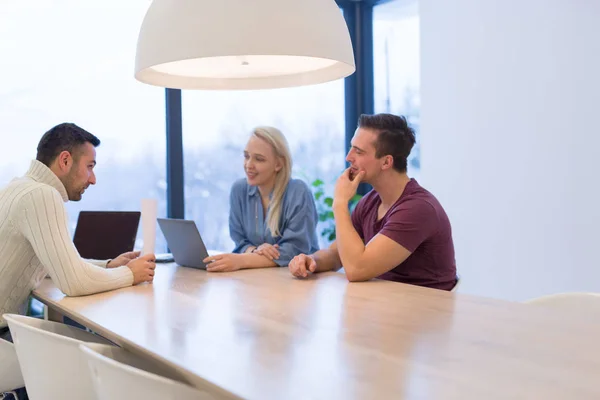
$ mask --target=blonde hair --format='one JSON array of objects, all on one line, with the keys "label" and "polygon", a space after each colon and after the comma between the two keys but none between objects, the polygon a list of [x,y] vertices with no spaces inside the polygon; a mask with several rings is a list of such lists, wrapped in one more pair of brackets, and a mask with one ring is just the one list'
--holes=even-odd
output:
[{"label": "blonde hair", "polygon": [[274,238],[282,235],[279,229],[279,221],[281,217],[283,205],[283,198],[288,184],[291,177],[292,164],[291,155],[287,141],[281,131],[273,127],[264,126],[254,128],[252,135],[270,144],[274,151],[276,157],[280,158],[282,162],[282,167],[277,173],[272,196],[269,203],[269,209],[266,220],[268,228]]}]

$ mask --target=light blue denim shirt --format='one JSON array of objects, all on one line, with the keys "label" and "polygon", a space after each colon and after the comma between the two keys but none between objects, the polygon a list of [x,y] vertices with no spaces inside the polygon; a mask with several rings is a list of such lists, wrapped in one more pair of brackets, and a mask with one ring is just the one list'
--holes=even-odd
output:
[{"label": "light blue denim shirt", "polygon": [[260,195],[257,187],[248,185],[246,179],[240,179],[233,184],[230,195],[230,212],[229,223],[230,235],[235,244],[234,253],[244,253],[249,246],[259,246],[264,243],[279,245],[280,258],[274,261],[280,266],[287,266],[291,259],[300,253],[311,254],[319,249],[316,228],[318,217],[312,193],[308,187],[303,181],[296,179],[290,179],[284,195],[282,206],[282,214],[279,225],[281,236],[276,238],[272,237],[266,222]]}]

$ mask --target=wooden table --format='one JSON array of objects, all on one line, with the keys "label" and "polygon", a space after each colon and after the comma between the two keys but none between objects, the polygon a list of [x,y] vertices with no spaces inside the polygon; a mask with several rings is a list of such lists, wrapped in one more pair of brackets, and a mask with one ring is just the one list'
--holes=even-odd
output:
[{"label": "wooden table", "polygon": [[169,265],[158,265],[154,283],[80,298],[65,297],[48,279],[33,293],[37,299],[130,350],[162,360],[181,371],[187,381],[198,387],[206,387],[207,382],[225,391],[214,393],[252,399],[578,399],[600,399],[600,329],[598,315],[584,321],[533,306],[481,298],[383,281],[350,284],[340,273],[318,274],[306,280],[293,279],[285,268],[240,271],[232,273],[212,273]]}]

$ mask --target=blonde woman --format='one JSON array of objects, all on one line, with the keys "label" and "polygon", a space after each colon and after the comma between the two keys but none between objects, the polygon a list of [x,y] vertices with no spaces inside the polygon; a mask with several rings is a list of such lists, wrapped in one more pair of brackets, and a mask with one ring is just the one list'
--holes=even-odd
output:
[{"label": "blonde woman", "polygon": [[230,200],[230,217],[229,221],[230,235],[235,244],[233,253],[209,257],[204,261],[209,263],[208,272],[219,272],[234,271],[239,269],[287,266],[291,259],[301,253],[310,254],[318,249],[318,242],[316,232],[317,212],[311,191],[303,181],[291,178],[292,163],[289,149],[286,139],[278,129],[271,127],[256,127],[253,132],[244,150],[244,167],[247,178],[236,181],[231,189]]}]

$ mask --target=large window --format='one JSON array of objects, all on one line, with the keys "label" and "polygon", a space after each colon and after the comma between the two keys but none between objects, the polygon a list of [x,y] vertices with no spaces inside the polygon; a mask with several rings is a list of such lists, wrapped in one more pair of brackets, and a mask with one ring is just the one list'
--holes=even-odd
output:
[{"label": "large window", "polygon": [[404,115],[415,130],[417,135],[417,143],[414,148],[409,159],[408,168],[409,175],[418,178],[420,170],[420,142],[419,138],[420,116],[420,52],[418,0],[394,0],[375,7],[373,12],[374,62],[375,112],[383,112]]},{"label": "large window", "polygon": [[[344,167],[344,80],[340,80],[320,85],[285,89],[254,91],[184,91],[183,96],[183,128],[185,171],[186,218],[195,220],[209,248],[230,251],[234,248],[228,230],[229,202],[229,193],[234,180],[246,177],[243,170],[243,150],[253,128],[260,125],[271,125],[281,130],[289,142],[293,160],[293,177],[305,180],[309,185],[318,178],[324,181],[329,192],[333,183]],[[319,237],[324,226],[319,226]],[[322,238],[322,245],[327,244],[326,240]]]},{"label": "large window", "polygon": [[[35,153],[37,142],[46,130],[61,122],[73,122],[97,135],[103,143],[97,150],[97,185],[89,189],[81,202],[68,204],[72,230],[80,210],[139,210],[141,198],[149,197],[159,199],[159,215],[165,215],[165,119],[164,90],[139,83],[133,78],[133,67],[138,30],[150,2],[146,0],[28,0],[3,2],[0,14],[0,74],[3,78],[0,88],[0,134],[5,145],[0,147],[0,185],[17,175],[23,175]],[[164,251],[164,240],[159,232],[156,251]]]}]

